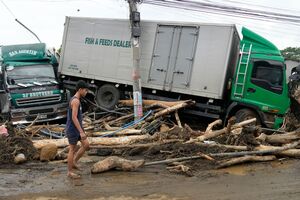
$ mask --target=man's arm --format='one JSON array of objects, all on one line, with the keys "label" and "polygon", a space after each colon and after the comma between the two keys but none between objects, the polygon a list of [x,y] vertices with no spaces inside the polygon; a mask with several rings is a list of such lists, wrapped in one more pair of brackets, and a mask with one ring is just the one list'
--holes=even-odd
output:
[{"label": "man's arm", "polygon": [[78,111],[80,104],[79,100],[77,99],[73,99],[71,103],[72,113],[72,120],[75,126],[79,132],[81,137],[81,139],[85,140],[86,136],[82,128],[81,127],[77,117]]}]

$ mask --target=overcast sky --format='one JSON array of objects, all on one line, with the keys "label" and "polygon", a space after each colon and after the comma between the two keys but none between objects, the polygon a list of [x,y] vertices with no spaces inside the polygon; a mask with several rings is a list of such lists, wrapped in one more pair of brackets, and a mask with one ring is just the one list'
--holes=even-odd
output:
[{"label": "overcast sky", "polygon": [[[0,45],[28,43],[33,43],[38,42],[31,33],[14,21],[15,17],[27,26],[37,34],[41,40],[49,46],[58,48],[61,44],[64,26],[65,16],[77,16],[107,18],[128,18],[129,12],[126,0],[0,0],[0,25],[1,29],[0,34]],[[232,17],[204,12],[194,12],[185,10],[168,8],[145,4],[139,6],[141,14],[141,19],[154,20],[185,21],[223,23],[235,23],[240,31],[241,25],[248,28],[268,39],[281,49],[289,46],[300,47],[300,24],[293,24],[276,21],[268,22],[260,20],[248,19],[237,17]],[[275,12],[300,16],[300,0],[245,0],[241,1],[237,0],[198,0],[201,2],[210,2],[259,10]]]}]

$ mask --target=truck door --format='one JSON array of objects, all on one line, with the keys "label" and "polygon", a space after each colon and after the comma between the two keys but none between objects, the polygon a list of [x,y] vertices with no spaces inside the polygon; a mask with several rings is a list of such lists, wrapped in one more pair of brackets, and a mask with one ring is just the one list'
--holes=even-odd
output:
[{"label": "truck door", "polygon": [[172,88],[187,88],[189,85],[191,73],[198,35],[198,27],[192,26],[184,26],[162,25],[158,25],[156,39],[152,59],[152,64],[150,70],[149,77],[148,81],[153,84],[157,84],[163,86],[163,89],[168,90],[172,90]]},{"label": "truck door", "polygon": [[287,93],[287,87],[284,70],[285,70],[283,63],[277,61],[253,59],[250,64],[251,73],[249,74],[247,83],[245,85],[245,90],[244,101],[254,104],[261,108],[263,111],[283,114],[289,106],[289,101]]}]

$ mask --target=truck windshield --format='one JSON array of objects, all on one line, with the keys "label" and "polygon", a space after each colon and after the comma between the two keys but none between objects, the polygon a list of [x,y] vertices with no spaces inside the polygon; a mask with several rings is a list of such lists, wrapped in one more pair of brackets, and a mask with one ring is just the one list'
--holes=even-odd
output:
[{"label": "truck windshield", "polygon": [[32,65],[28,66],[17,66],[10,70],[7,70],[7,74],[10,79],[18,80],[25,79],[55,79],[55,75],[53,67],[50,65]]}]

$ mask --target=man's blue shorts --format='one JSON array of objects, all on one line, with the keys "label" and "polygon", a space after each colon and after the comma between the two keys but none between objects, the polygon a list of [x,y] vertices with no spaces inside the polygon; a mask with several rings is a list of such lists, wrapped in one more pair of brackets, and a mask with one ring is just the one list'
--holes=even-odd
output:
[{"label": "man's blue shorts", "polygon": [[68,139],[69,144],[74,145],[76,145],[78,142],[79,140],[80,142],[81,138],[80,134],[74,133],[68,133],[66,134]]}]

